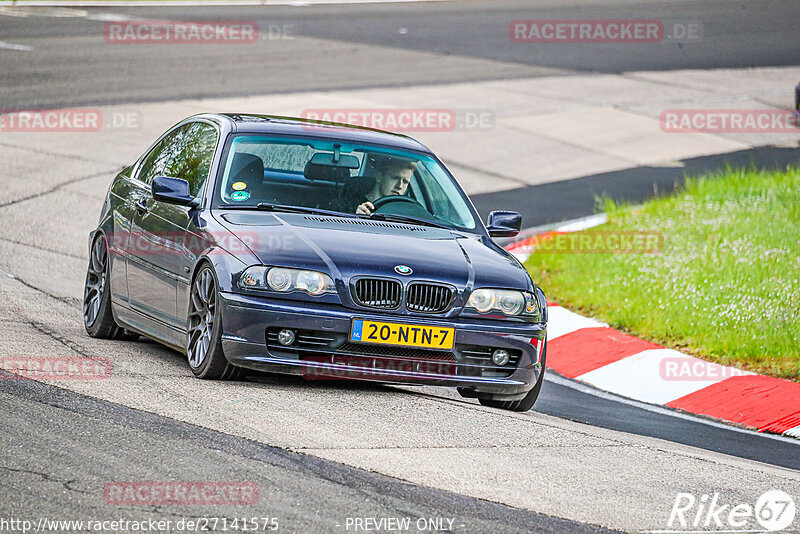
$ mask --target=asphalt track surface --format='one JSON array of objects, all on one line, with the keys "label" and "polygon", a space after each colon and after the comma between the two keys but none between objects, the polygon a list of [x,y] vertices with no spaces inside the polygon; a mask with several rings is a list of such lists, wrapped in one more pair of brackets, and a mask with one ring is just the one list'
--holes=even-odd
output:
[{"label": "asphalt track surface", "polygon": [[[0,53],[0,104],[4,107],[104,104],[331,89],[397,86],[580,73],[797,65],[800,49],[796,23],[800,15],[800,4],[792,0],[755,0],[733,4],[727,0],[629,1],[542,1],[474,1],[298,7],[88,8],[89,17],[73,15],[81,10],[59,12],[59,16],[0,17],[0,41],[34,47],[30,52]],[[689,43],[665,41],[647,44],[536,44],[511,42],[508,33],[509,22],[519,19],[647,19],[700,22],[703,29],[702,41]],[[244,20],[258,22],[261,40],[255,45],[191,45],[169,46],[108,44],[103,37],[104,17],[110,13],[143,19],[178,20]]]},{"label": "asphalt track surface", "polygon": [[[24,517],[29,510],[50,519],[108,517],[135,520],[154,515],[151,506],[128,507],[121,511],[119,506],[97,500],[97,493],[90,489],[98,485],[99,473],[114,472],[123,480],[164,480],[164,466],[169,466],[169,480],[215,480],[222,472],[231,480],[255,481],[269,508],[230,506],[214,510],[215,517],[269,517],[278,519],[279,531],[302,532],[347,531],[347,517],[413,517],[414,521],[441,518],[454,519],[453,531],[485,532],[602,533],[608,530],[418,485],[306,455],[299,454],[77,394],[30,380],[0,380],[0,395],[6,416],[2,417],[0,443],[14,458],[14,467],[0,467],[4,474],[0,486],[6,496],[14,492],[14,504],[7,503],[2,513]],[[176,506],[160,516],[173,520],[202,517],[194,506]],[[37,421],[51,421],[50,433],[44,435]]]},{"label": "asphalt track surface", "polygon": [[[266,40],[263,53],[243,54],[237,47],[172,47],[157,56],[135,46],[110,46],[101,39],[104,22],[83,17],[0,17],[0,41],[24,44],[34,49],[28,52],[0,50],[0,105],[5,108],[123,103],[196,97],[299,91],[305,89],[396,86],[584,72],[797,64],[800,48],[796,26],[800,8],[796,2],[754,2],[733,5],[729,2],[588,2],[579,7],[563,3],[484,2],[300,8],[236,8],[236,18],[257,20],[262,28],[271,24],[288,25],[300,39]],[[593,526],[436,489],[273,446],[35,382],[2,379],[2,447],[15,462],[3,464],[2,495],[20,495],[21,499],[4,499],[2,514],[61,516],[110,512],[91,492],[112,472],[120,479],[154,479],[165,476],[163,466],[170,466],[170,479],[219,478],[220,473],[255,481],[270,492],[269,503],[290,531],[340,531],[346,517],[413,516],[458,518],[462,531],[596,531]],[[534,411],[560,419],[643,436],[790,469],[800,467],[800,447],[791,441],[774,439],[646,409],[549,380]],[[516,18],[662,18],[702,20],[706,34],[702,45],[663,43],[647,51],[616,45],[540,47],[533,52],[508,41],[507,22]],[[687,169],[653,168],[650,174],[633,182],[625,171],[477,196],[473,199],[482,212],[500,205],[523,210],[529,225],[555,222],[549,207],[559,204],[559,219],[591,214],[596,194],[638,201],[671,189]],[[752,162],[760,167],[781,166],[797,157],[796,150],[767,148],[683,162],[690,169],[711,169],[724,162]],[[112,9],[88,11],[124,13],[141,18],[232,19],[228,8]],[[398,51],[426,61],[420,69],[396,69]],[[405,388],[421,400],[455,397],[429,388]],[[373,388],[348,385],[339,392],[356,400],[373,392]],[[167,351],[142,343],[139,357],[151,346],[159,361]],[[190,516],[196,511],[171,509],[167,515]],[[466,58],[456,65],[436,58]],[[164,510],[127,510],[131,514]],[[379,393],[397,389],[377,386]]]}]

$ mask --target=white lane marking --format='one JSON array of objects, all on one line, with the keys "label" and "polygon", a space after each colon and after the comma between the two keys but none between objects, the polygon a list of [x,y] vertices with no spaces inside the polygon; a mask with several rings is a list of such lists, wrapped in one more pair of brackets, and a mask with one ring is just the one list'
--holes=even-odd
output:
[{"label": "white lane marking", "polygon": [[607,324],[591,318],[585,317],[570,311],[560,306],[548,306],[548,324],[547,328],[548,334],[548,340],[552,340],[563,335],[585,328],[600,327],[607,327]]},{"label": "white lane marking", "polygon": [[561,232],[574,232],[589,229],[604,224],[609,221],[606,213],[598,214],[560,223],[556,226],[555,230]]},{"label": "white lane marking", "polygon": [[528,238],[551,231],[562,232],[571,232],[589,229],[598,226],[607,222],[608,218],[606,214],[598,214],[590,216],[583,217],[559,223],[529,228],[520,232],[513,242],[504,245],[523,265],[535,251],[535,247],[531,245],[520,245],[519,243]]},{"label": "white lane marking", "polygon": [[86,15],[86,19],[89,20],[100,21],[104,22],[125,21],[131,21],[142,20],[138,17],[111,13],[94,13]]},{"label": "white lane marking", "polygon": [[779,435],[759,432],[704,418],[635,400],[627,398],[591,387],[560,376],[549,370],[545,375],[545,380],[592,396],[645,410],[650,412],[686,420],[735,432],[742,433],[799,445],[799,440]]},{"label": "white lane marking", "polygon": [[[594,214],[596,215],[587,216],[574,219],[527,228],[523,230],[514,238],[514,242],[518,242],[530,237],[553,231],[575,231],[588,229],[603,224],[608,220],[606,214]],[[509,243],[508,245],[513,245],[513,243]]]},{"label": "white lane marking", "polygon": [[[10,6],[0,2],[0,15],[23,18],[30,17],[47,17],[66,18],[85,17],[88,12],[84,10],[56,7],[49,7],[27,8],[23,5],[16,3]],[[51,3],[50,6],[56,6],[58,3]]]},{"label": "white lane marking", "polygon": [[57,8],[38,7],[34,8],[18,7],[8,7],[0,5],[0,16],[7,16],[20,18],[35,17],[70,18],[86,18],[87,20],[104,21],[125,21],[142,20],[138,17],[111,13],[98,13],[85,10],[67,8],[63,9]]},{"label": "white lane marking", "polygon": [[645,402],[656,404],[665,404],[734,376],[750,375],[752,373],[716,364],[688,356],[672,349],[651,349],[627,357],[576,377],[576,380],[588,383],[600,389]]},{"label": "white lane marking", "polygon": [[4,41],[0,41],[0,49],[4,49],[20,51],[32,51],[34,48],[30,46],[10,43]]},{"label": "white lane marking", "polygon": [[784,435],[789,436],[796,438],[800,438],[800,426],[797,426],[784,432]]}]

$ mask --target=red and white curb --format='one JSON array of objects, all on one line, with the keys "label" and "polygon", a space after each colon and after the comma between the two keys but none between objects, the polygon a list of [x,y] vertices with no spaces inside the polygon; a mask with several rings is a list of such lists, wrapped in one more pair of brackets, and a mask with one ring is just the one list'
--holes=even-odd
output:
[{"label": "red and white curb", "polygon": [[[618,331],[599,321],[579,315],[553,303],[549,303],[547,367],[565,377],[623,397],[715,419],[765,432],[800,438],[800,383],[765,376],[701,360]],[[531,238],[525,238],[505,248],[523,259],[533,251],[526,244]],[[571,224],[570,230],[584,229],[604,222],[600,217]],[[557,231],[568,231],[562,225]]]},{"label": "red and white curb", "polygon": [[712,363],[625,334],[603,324],[552,304],[547,307],[549,315],[547,366],[566,377],[624,397],[725,421],[768,432],[800,438],[800,384]]}]

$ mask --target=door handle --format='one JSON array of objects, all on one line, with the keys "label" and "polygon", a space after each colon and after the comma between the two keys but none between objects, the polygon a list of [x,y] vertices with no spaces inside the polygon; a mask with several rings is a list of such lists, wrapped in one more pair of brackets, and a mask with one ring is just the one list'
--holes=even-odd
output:
[{"label": "door handle", "polygon": [[147,206],[147,200],[144,198],[140,198],[135,202],[135,207],[138,213],[142,215],[148,211],[150,210]]}]

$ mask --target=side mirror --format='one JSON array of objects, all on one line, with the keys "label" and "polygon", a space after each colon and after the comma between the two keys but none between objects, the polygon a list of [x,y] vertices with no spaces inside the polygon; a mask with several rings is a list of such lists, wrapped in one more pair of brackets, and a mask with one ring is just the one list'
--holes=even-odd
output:
[{"label": "side mirror", "polygon": [[184,206],[195,207],[199,206],[200,202],[190,194],[190,187],[188,182],[182,179],[163,176],[156,176],[152,183],[152,195],[155,200],[167,203]]},{"label": "side mirror", "polygon": [[490,237],[514,237],[520,232],[522,223],[522,217],[520,213],[508,211],[493,211],[488,215],[487,227]]}]

